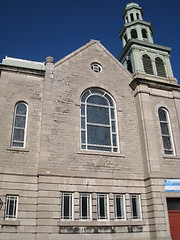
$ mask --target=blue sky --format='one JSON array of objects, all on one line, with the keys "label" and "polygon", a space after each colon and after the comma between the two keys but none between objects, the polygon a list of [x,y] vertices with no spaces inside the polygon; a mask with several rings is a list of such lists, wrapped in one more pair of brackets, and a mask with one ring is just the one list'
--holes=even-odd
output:
[{"label": "blue sky", "polygon": [[[131,1],[118,0],[35,0],[0,0],[1,6],[1,11],[0,15],[1,19],[0,40],[0,60],[6,56],[44,62],[48,55],[54,56],[55,62],[77,49],[86,43],[91,39],[99,40],[116,58],[122,49],[122,43],[118,36],[120,30],[124,23],[122,13],[126,4]],[[179,37],[180,35],[180,1],[176,0],[167,1],[161,0],[137,0],[133,2],[137,2],[143,9],[144,13],[144,20],[151,22],[155,32],[154,41],[157,44],[172,47],[171,61],[173,69],[174,75],[180,82],[180,65],[179,61],[180,45]]]}]

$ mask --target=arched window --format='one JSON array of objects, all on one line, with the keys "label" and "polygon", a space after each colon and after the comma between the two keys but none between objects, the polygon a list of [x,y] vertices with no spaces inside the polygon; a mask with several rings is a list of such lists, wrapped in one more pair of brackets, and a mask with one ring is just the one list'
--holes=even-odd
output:
[{"label": "arched window", "polygon": [[87,90],[82,94],[81,99],[81,149],[88,150],[94,150],[114,152],[118,152],[118,141],[117,128],[116,113],[115,102],[109,94],[103,90],[98,88],[92,88]]},{"label": "arched window", "polygon": [[174,149],[174,147],[172,133],[170,121],[169,114],[167,110],[165,108],[161,107],[158,110],[159,119],[160,123],[162,139],[163,143],[164,151],[165,154],[173,155],[175,154]]},{"label": "arched window", "polygon": [[153,69],[151,59],[147,54],[144,54],[142,57],[143,65],[145,73],[153,75]]},{"label": "arched window", "polygon": [[138,20],[139,18],[139,13],[136,13],[136,16]]},{"label": "arched window", "polygon": [[147,37],[147,33],[146,29],[142,29],[142,37],[145,39],[149,38]]},{"label": "arched window", "polygon": [[125,33],[124,38],[124,39],[127,44],[127,35]]},{"label": "arched window", "polygon": [[155,62],[157,73],[157,75],[162,77],[166,77],[166,73],[163,60],[161,58],[157,57],[155,58]]},{"label": "arched window", "polygon": [[134,28],[131,32],[131,38],[135,39],[138,38],[137,33],[137,32]]},{"label": "arched window", "polygon": [[132,66],[130,59],[128,59],[127,62],[127,69],[132,73],[133,73]]},{"label": "arched window", "polygon": [[14,147],[25,147],[26,129],[27,122],[28,106],[25,102],[19,102],[15,104],[14,115],[12,131],[12,135],[11,146]]},{"label": "arched window", "polygon": [[134,17],[132,12],[130,15],[131,21],[134,21]]}]

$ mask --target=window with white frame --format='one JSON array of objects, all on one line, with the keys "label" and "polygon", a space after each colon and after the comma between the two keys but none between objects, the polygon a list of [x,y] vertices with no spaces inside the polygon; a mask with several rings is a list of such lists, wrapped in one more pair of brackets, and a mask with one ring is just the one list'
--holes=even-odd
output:
[{"label": "window with white frame", "polygon": [[109,219],[109,201],[108,194],[97,194],[97,219],[101,220],[105,219],[103,220]]},{"label": "window with white frame", "polygon": [[14,147],[25,147],[26,131],[27,120],[28,110],[28,105],[24,102],[20,102],[16,103],[14,111],[14,117],[13,122],[12,135],[11,146]]},{"label": "window with white frame", "polygon": [[171,127],[169,114],[167,110],[165,108],[161,107],[158,110],[158,112],[160,124],[162,138],[164,150],[164,153],[170,155],[174,155],[175,153],[174,145],[173,140],[172,131]]},{"label": "window with white frame", "polygon": [[91,65],[91,69],[95,72],[98,73],[102,71],[102,66],[98,63],[93,62]]},{"label": "window with white frame", "polygon": [[131,196],[130,194],[130,198],[131,214],[131,218],[134,219],[141,219],[142,217],[141,206],[141,202],[140,195],[132,194]]},{"label": "window with white frame", "polygon": [[81,99],[81,149],[90,150],[97,150],[102,151],[117,152],[119,151],[118,146],[118,141],[116,113],[115,103],[111,96],[108,93],[101,89],[96,88],[92,88],[87,90],[82,94]]},{"label": "window with white frame", "polygon": [[121,194],[114,194],[114,211],[115,219],[124,219],[126,218],[125,203],[125,195]]},{"label": "window with white frame", "polygon": [[61,196],[61,219],[73,219],[73,207],[74,203],[72,202],[74,201],[73,197],[73,193],[62,193]]},{"label": "window with white frame", "polygon": [[79,196],[79,218],[82,219],[91,219],[91,211],[92,213],[91,206],[91,194],[89,193],[80,193]]},{"label": "window with white frame", "polygon": [[5,212],[5,219],[15,219],[17,218],[18,204],[18,196],[8,195],[6,197]]}]

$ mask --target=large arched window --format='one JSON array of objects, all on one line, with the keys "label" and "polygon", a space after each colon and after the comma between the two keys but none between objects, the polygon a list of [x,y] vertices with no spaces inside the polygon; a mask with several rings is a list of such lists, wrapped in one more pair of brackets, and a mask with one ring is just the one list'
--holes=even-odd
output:
[{"label": "large arched window", "polygon": [[25,147],[26,129],[27,122],[28,106],[25,102],[19,102],[15,104],[14,115],[12,131],[12,135],[11,146],[14,147]]},{"label": "large arched window", "polygon": [[151,59],[147,54],[144,54],[142,57],[143,65],[145,73],[153,75],[153,69]]},{"label": "large arched window", "polygon": [[162,77],[166,77],[166,73],[163,60],[161,58],[157,57],[155,58],[155,62],[157,73],[157,75]]},{"label": "large arched window", "polygon": [[81,149],[90,150],[94,150],[114,152],[118,152],[118,141],[117,130],[116,113],[115,102],[109,94],[103,90],[98,88],[92,88],[87,90],[82,94],[81,99]]},{"label": "large arched window", "polygon": [[164,151],[165,154],[174,155],[175,153],[173,139],[171,127],[169,115],[168,111],[165,108],[161,107],[158,110],[159,119],[160,123],[162,139],[163,143]]}]

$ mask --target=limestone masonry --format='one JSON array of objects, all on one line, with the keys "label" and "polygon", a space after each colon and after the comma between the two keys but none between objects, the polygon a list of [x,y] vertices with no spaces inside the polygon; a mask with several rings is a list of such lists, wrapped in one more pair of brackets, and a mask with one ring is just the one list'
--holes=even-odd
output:
[{"label": "limestone masonry", "polygon": [[55,63],[52,57],[47,57],[45,63],[6,57],[0,65],[0,120],[1,124],[0,135],[0,240],[107,240],[151,240],[176,240],[180,239],[180,155],[180,88],[173,74],[170,61],[171,48],[155,44],[153,40],[153,28],[149,22],[144,21],[141,6],[132,2],[126,5],[123,15],[125,22],[119,34],[123,44],[123,48],[117,60],[99,41],[92,40],[74,52]]}]

